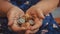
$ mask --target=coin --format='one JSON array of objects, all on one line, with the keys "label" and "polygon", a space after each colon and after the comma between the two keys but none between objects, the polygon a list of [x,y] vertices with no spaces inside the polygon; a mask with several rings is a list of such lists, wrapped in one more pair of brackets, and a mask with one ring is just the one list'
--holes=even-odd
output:
[{"label": "coin", "polygon": [[18,20],[18,24],[22,24],[25,23],[25,19],[23,18],[19,18]]},{"label": "coin", "polygon": [[34,25],[34,21],[33,20],[29,20],[30,25]]}]

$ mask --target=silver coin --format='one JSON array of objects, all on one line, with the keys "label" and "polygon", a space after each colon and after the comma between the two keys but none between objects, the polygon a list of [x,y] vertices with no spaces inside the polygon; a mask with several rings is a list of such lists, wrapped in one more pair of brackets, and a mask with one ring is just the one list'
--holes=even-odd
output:
[{"label": "silver coin", "polygon": [[25,19],[23,18],[19,18],[18,21],[19,24],[21,24],[25,23]]},{"label": "silver coin", "polygon": [[32,25],[34,25],[34,21],[33,20],[29,20],[29,23]]}]

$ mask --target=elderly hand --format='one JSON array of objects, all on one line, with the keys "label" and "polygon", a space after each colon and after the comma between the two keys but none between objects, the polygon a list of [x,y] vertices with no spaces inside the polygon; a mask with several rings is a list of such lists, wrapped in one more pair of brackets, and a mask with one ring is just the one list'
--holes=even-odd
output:
[{"label": "elderly hand", "polygon": [[[29,26],[25,33],[26,34],[35,34],[39,29],[42,24],[42,19],[39,20],[38,18],[34,18],[34,25],[33,26],[31,25]],[[29,22],[28,21],[28,23],[29,23]]]},{"label": "elderly hand", "polygon": [[34,21],[35,24],[32,26],[30,25],[26,31],[25,34],[35,34],[39,29],[42,22],[42,20],[38,21],[40,20],[37,18],[35,18]]},{"label": "elderly hand", "polygon": [[19,31],[26,29],[23,27],[18,26],[17,21],[18,18],[23,16],[24,14],[24,12],[20,9],[18,7],[14,7],[10,9],[7,15],[8,19],[8,25],[12,30],[16,32]]},{"label": "elderly hand", "polygon": [[42,25],[42,20],[45,18],[43,12],[39,7],[39,10],[36,6],[32,6],[32,7],[28,9],[26,13],[32,17],[34,18],[35,25],[31,27],[31,30],[34,30],[38,28]]},{"label": "elderly hand", "polygon": [[[28,22],[30,25],[27,29],[25,33],[26,34],[35,34],[39,29],[42,24],[42,19],[40,19],[35,15],[30,16],[27,12],[26,16],[27,14],[28,20]],[[34,24],[32,25],[30,24],[29,19],[29,18],[32,19],[33,19]]]}]

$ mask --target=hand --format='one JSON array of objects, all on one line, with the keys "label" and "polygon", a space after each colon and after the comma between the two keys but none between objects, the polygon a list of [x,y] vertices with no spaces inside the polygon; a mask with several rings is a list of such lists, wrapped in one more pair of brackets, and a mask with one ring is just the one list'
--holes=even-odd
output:
[{"label": "hand", "polygon": [[36,23],[32,26],[30,25],[27,29],[25,33],[26,34],[35,34],[39,29],[42,24],[42,19],[39,20],[38,18],[34,18],[34,23]]},{"label": "hand", "polygon": [[27,10],[26,13],[27,14],[29,14],[31,16],[35,15],[40,19],[44,19],[45,18],[44,14],[45,16],[45,13],[48,13],[41,10],[41,9],[36,6],[33,6]]},{"label": "hand", "polygon": [[42,20],[45,18],[42,10],[38,9],[36,6],[33,6],[27,10],[26,14],[27,14],[34,18],[34,20],[36,24],[37,25],[35,25],[31,28],[32,30],[37,28],[41,26],[42,24]]},{"label": "hand", "polygon": [[[42,10],[39,9],[34,6],[32,6],[32,7],[28,9],[26,13],[30,15],[32,17],[33,17],[35,24],[35,25],[29,27],[28,29],[30,29],[31,32],[30,33],[40,28],[42,24],[43,19],[45,18],[43,13]],[[27,32],[25,33],[29,32],[28,30]],[[36,33],[36,32],[35,31],[35,33]]]},{"label": "hand", "polygon": [[10,9],[7,15],[8,19],[8,26],[14,31],[18,31],[26,29],[23,27],[18,26],[17,21],[18,18],[23,16],[24,14],[24,12],[20,9],[17,7],[13,7],[15,8]]},{"label": "hand", "polygon": [[36,34],[34,33],[38,32],[39,29],[35,29],[37,30],[26,30],[25,34]]}]

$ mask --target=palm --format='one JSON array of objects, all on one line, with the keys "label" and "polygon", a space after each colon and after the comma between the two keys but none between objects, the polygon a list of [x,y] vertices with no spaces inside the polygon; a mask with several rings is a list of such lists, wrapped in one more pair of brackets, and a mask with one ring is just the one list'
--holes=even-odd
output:
[{"label": "palm", "polygon": [[13,9],[8,12],[8,24],[10,28],[14,31],[19,31],[23,29],[25,28],[23,27],[18,26],[17,21],[18,18],[23,16],[24,14],[25,13],[21,10],[17,8]]}]

